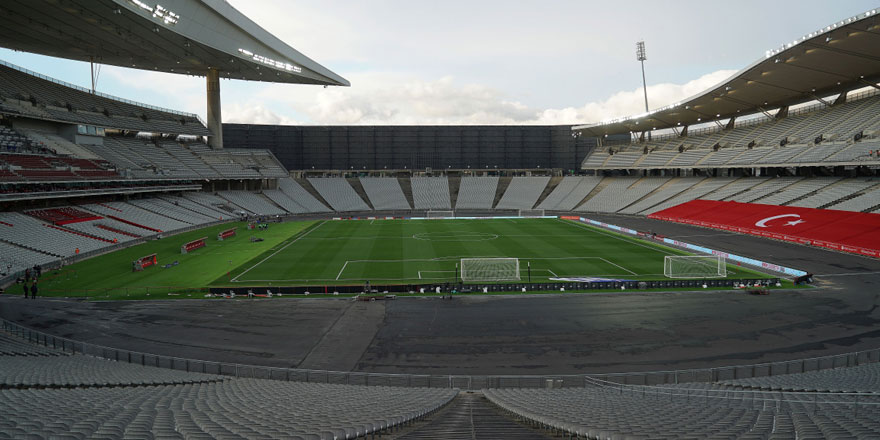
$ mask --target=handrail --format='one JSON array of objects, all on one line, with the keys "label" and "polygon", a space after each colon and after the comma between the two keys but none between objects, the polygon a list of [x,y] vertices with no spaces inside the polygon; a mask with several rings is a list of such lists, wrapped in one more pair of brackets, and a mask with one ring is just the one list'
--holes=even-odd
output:
[{"label": "handrail", "polygon": [[58,84],[68,88],[121,102],[127,104],[133,105],[163,112],[196,118],[205,125],[202,120],[197,114],[184,112],[152,105],[130,100],[101,92],[95,91],[94,93],[90,90],[80,86],[41,74],[8,62],[4,60],[0,60],[0,65],[8,67],[38,78]]}]

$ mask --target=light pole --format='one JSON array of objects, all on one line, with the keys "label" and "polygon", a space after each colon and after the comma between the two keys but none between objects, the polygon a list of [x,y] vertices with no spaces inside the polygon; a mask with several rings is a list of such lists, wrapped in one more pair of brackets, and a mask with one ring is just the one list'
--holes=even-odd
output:
[{"label": "light pole", "polygon": [[644,63],[646,59],[646,53],[644,40],[637,43],[637,60],[641,62],[641,66],[643,81],[643,86],[645,106],[645,111],[648,112],[649,111],[647,95],[646,82]]}]

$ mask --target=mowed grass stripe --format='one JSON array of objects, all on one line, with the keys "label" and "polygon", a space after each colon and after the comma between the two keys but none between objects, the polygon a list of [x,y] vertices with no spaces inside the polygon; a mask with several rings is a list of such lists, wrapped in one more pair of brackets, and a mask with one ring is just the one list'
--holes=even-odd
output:
[{"label": "mowed grass stripe", "polygon": [[[533,280],[545,280],[555,274],[562,276],[600,276],[632,278],[634,273],[655,273],[662,268],[662,257],[649,249],[623,246],[607,237],[585,229],[578,234],[572,234],[568,225],[550,220],[435,220],[431,221],[333,222],[305,237],[292,248],[279,253],[272,259],[285,260],[287,264],[264,264],[240,281],[306,282],[306,280],[330,282],[417,282],[421,274],[423,281],[451,281],[455,279],[456,264],[461,257],[513,257],[532,262]],[[630,262],[646,259],[655,260],[640,268]],[[288,264],[294,259],[291,253],[295,253],[297,264]],[[624,249],[623,258],[613,258]],[[310,261],[302,261],[304,255]]]},{"label": "mowed grass stripe", "polygon": [[[85,260],[45,274],[40,282],[40,294],[50,296],[90,296],[110,290],[128,289],[134,292],[142,291],[147,287],[203,288],[218,278],[228,281],[227,272],[272,249],[314,222],[294,222],[271,225],[268,231],[247,230],[245,222],[234,222],[210,227],[150,241],[111,253]],[[153,253],[157,254],[158,264],[139,272],[132,272],[131,261]],[[208,237],[207,246],[184,255],[180,253],[180,245],[202,237]],[[237,227],[237,236],[223,241],[218,241],[216,237],[220,231]],[[263,242],[249,242],[252,236],[263,238]],[[178,261],[178,265],[166,269],[161,266]]]}]

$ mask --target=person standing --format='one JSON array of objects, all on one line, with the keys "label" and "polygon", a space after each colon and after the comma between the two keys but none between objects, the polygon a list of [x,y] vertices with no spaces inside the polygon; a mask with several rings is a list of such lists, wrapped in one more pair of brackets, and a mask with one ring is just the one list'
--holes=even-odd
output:
[{"label": "person standing", "polygon": [[35,299],[38,291],[37,283],[35,280],[32,284],[30,289],[31,293],[31,299]]},{"label": "person standing", "polygon": [[28,291],[28,287],[27,283],[23,283],[22,285],[23,285],[24,294],[24,298],[27,299],[29,290]]}]

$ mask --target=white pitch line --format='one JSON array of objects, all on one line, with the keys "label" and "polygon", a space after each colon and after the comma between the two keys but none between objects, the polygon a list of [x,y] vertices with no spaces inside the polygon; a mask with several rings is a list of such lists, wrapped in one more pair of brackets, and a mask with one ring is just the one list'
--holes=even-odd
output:
[{"label": "white pitch line", "polygon": [[595,230],[591,227],[580,223],[576,223],[573,221],[568,221],[560,219],[556,219],[563,223],[589,230],[589,231],[598,233],[632,244],[639,246],[662,253],[665,255],[675,255],[663,251],[654,247],[639,243],[632,240],[609,233],[597,228]]},{"label": "white pitch line", "polygon": [[558,278],[558,275],[553,271],[549,269],[546,270],[554,276],[552,277]]},{"label": "white pitch line", "polygon": [[607,263],[629,272],[631,275],[638,276],[638,274],[624,267],[614,263],[604,258],[600,257],[599,258]]},{"label": "white pitch line", "polygon": [[297,241],[301,239],[315,230],[321,227],[327,221],[323,221],[314,228],[308,231],[295,239],[286,245],[282,247],[259,262],[238,275],[230,280],[233,282],[238,282],[239,277],[243,276],[245,274],[282,251]]},{"label": "white pitch line", "polygon": [[343,265],[338,274],[336,278],[336,280],[339,280],[344,270],[349,262],[347,259],[344,265]]}]

